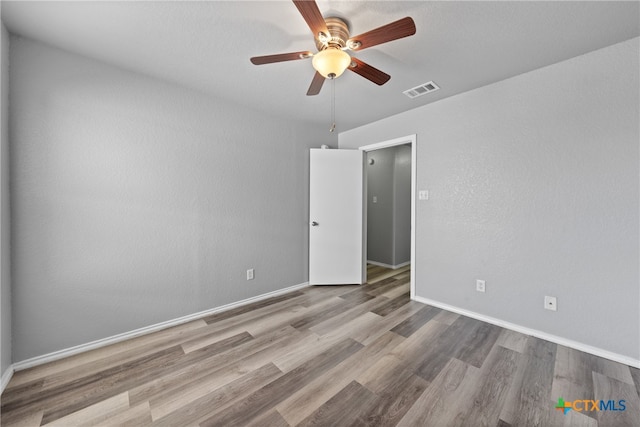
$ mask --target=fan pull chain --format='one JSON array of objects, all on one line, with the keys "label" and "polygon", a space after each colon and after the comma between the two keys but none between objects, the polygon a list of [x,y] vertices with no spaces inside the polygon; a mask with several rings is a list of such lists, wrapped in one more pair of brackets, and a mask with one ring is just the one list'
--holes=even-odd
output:
[{"label": "fan pull chain", "polygon": [[335,118],[335,77],[331,77],[332,83],[332,87],[331,108],[331,119],[332,123],[331,127],[329,131],[334,132],[336,127]]}]

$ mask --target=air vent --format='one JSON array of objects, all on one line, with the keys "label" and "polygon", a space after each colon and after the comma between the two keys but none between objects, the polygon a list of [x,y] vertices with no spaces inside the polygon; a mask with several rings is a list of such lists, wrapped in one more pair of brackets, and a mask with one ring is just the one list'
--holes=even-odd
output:
[{"label": "air vent", "polygon": [[402,92],[410,98],[415,98],[422,95],[438,90],[440,88],[432,81],[420,85],[410,89]]}]

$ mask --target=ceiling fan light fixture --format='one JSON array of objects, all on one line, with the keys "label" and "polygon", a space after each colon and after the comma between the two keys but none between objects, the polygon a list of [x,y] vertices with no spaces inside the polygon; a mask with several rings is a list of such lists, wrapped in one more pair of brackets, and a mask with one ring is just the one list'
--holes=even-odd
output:
[{"label": "ceiling fan light fixture", "polygon": [[319,72],[324,78],[337,78],[348,68],[351,62],[351,57],[341,49],[329,47],[329,48],[323,50],[314,55],[312,60],[312,64],[315,70]]},{"label": "ceiling fan light fixture", "polygon": [[352,37],[350,33],[350,26],[347,20],[339,16],[323,16],[315,0],[293,0],[294,4],[307,24],[313,35],[318,54],[314,54],[308,51],[295,52],[260,56],[250,58],[251,63],[258,65],[297,60],[301,60],[311,57],[315,72],[306,96],[318,95],[326,79],[334,79],[342,75],[347,68],[364,78],[380,86],[388,82],[391,76],[355,57],[351,57],[343,50],[361,50],[410,36],[416,33],[415,23],[411,17],[406,17]]}]

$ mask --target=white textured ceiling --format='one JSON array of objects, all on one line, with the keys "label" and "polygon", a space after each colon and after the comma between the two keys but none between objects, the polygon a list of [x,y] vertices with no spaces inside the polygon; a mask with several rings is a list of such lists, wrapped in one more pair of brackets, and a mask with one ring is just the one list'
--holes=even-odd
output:
[{"label": "white textured ceiling", "polygon": [[[310,59],[258,66],[250,64],[249,57],[315,49],[311,32],[291,1],[165,1],[47,2],[1,1],[2,19],[10,32],[124,68],[181,84],[239,104],[299,121],[306,121],[330,125],[330,82],[326,82],[321,93],[313,98],[305,95],[314,73]],[[349,71],[336,80],[336,102],[338,131],[342,131],[431,102],[560,61],[640,35],[640,3],[603,1],[535,2],[326,1],[317,4],[323,14],[344,17],[350,21],[352,36],[407,16],[415,19],[417,35],[360,51],[357,57],[391,75],[391,81],[380,87]],[[407,98],[401,91],[431,80],[441,87],[439,91],[414,99]]]}]

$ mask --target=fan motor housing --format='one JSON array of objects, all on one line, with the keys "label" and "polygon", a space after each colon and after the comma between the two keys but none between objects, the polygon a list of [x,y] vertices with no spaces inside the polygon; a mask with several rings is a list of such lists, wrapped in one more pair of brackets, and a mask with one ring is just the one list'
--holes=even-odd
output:
[{"label": "fan motor housing", "polygon": [[337,17],[327,17],[325,20],[330,37],[328,41],[324,42],[316,38],[316,46],[319,52],[329,46],[336,47],[344,49],[350,36],[349,25],[344,19]]}]

